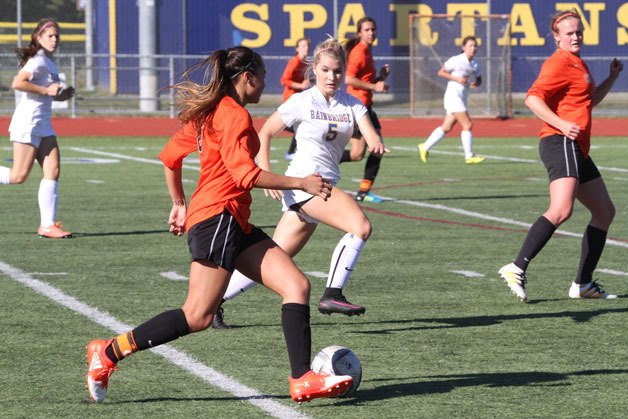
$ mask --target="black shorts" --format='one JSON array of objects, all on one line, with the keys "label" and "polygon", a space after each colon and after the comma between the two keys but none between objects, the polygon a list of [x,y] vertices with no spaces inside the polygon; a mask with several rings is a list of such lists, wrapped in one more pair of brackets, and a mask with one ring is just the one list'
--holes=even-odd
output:
[{"label": "black shorts", "polygon": [[580,184],[588,182],[601,176],[599,171],[593,161],[590,157],[584,158],[577,142],[561,135],[552,135],[541,139],[539,146],[539,150],[540,156],[547,170],[550,182],[561,178],[570,177],[578,178]]},{"label": "black shorts", "polygon": [[[375,129],[378,133],[381,131],[381,125],[379,121],[378,117],[376,113],[372,108],[372,106],[368,106],[370,107],[367,107],[367,113]],[[357,121],[356,121],[352,138],[361,138],[363,137],[360,131],[358,126]]]},{"label": "black shorts", "polygon": [[188,246],[193,260],[204,260],[212,262],[231,272],[235,270],[236,261],[239,255],[246,249],[255,244],[270,238],[266,233],[255,226],[250,234],[245,234],[236,220],[226,209],[223,213],[196,224],[190,230],[188,236]]}]

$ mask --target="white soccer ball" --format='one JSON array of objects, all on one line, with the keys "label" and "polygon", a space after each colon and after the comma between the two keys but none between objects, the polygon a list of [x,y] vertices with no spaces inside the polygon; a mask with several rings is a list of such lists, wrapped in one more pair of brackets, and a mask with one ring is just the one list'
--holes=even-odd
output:
[{"label": "white soccer ball", "polygon": [[350,375],[353,379],[353,383],[349,390],[338,397],[349,397],[353,395],[361,383],[362,375],[362,369],[360,361],[355,353],[351,350],[345,347],[334,345],[324,348],[318,352],[312,361],[311,368],[314,372],[323,372],[336,375]]}]

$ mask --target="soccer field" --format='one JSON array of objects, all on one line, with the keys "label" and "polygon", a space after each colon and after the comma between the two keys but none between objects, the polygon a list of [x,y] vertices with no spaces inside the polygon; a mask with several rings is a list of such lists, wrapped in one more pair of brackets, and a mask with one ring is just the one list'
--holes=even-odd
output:
[{"label": "soccer field", "polygon": [[[516,256],[530,224],[548,207],[547,174],[538,157],[537,138],[475,138],[475,152],[488,156],[485,164],[465,166],[459,140],[451,135],[431,151],[429,164],[419,162],[415,139],[386,139],[393,152],[385,157],[373,192],[388,199],[382,204],[363,204],[374,228],[345,294],[351,301],[367,307],[366,315],[356,318],[320,315],[316,309],[332,252],[342,233],[322,225],[295,261],[311,280],[313,352],[332,344],[350,347],[362,361],[364,379],[353,399],[322,399],[298,406],[288,395],[289,366],[280,323],[280,299],[260,286],[224,305],[226,322],[236,326],[228,331],[210,329],[122,361],[111,379],[106,402],[93,405],[85,388],[85,346],[92,338],[106,338],[137,325],[164,310],[180,307],[186,295],[189,260],[186,239],[168,235],[166,221],[171,206],[161,164],[156,158],[167,138],[61,138],[62,168],[58,216],[76,237],[62,241],[37,238],[39,169],[24,185],[0,188],[1,231],[0,236],[0,417],[217,417],[221,418],[302,417],[320,418],[575,417],[621,418],[628,412],[628,166],[628,138],[594,138],[592,156],[603,175],[618,212],[595,278],[620,298],[610,301],[569,300],[567,292],[578,266],[581,236],[589,213],[578,203],[571,219],[564,224],[528,269],[529,304],[522,304],[499,279],[497,270]],[[271,234],[280,216],[280,205],[255,190],[252,221]],[[362,175],[364,163],[343,163],[341,189],[353,191]],[[197,161],[188,160],[183,173],[189,199],[198,177]],[[281,159],[290,139],[284,137],[274,140],[275,171],[282,172],[287,164]],[[0,150],[3,166],[11,153],[6,140]]]}]

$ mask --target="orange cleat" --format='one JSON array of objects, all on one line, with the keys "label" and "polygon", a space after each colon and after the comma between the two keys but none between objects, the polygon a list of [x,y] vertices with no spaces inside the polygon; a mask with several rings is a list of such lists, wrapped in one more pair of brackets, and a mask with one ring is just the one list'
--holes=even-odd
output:
[{"label": "orange cleat", "polygon": [[40,237],[45,238],[72,238],[72,233],[63,230],[60,222],[56,222],[52,225],[47,227],[39,226],[37,233]]},{"label": "orange cleat", "polygon": [[317,398],[326,398],[339,396],[346,393],[352,385],[353,381],[352,377],[348,375],[334,375],[321,372],[317,373],[311,370],[299,378],[289,378],[290,390],[291,398],[298,403],[307,402]]},{"label": "orange cleat", "polygon": [[104,401],[107,391],[109,378],[113,372],[117,370],[116,364],[107,357],[105,353],[105,349],[114,339],[107,341],[100,339],[96,339],[89,342],[87,346],[87,356],[88,370],[86,378],[87,382],[86,386],[89,392],[91,399],[96,402],[100,402]]}]

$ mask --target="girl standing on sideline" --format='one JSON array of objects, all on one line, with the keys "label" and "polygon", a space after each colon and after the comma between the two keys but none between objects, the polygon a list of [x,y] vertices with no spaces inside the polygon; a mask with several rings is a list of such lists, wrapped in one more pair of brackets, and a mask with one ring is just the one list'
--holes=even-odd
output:
[{"label": "girl standing on sideline", "polygon": [[[288,61],[281,78],[281,83],[284,87],[283,96],[283,103],[295,93],[310,88],[310,81],[306,76],[307,65],[306,58],[309,52],[311,42],[309,38],[300,38],[296,44],[296,55]],[[295,136],[293,135],[289,148],[285,156],[285,160],[292,160],[297,145]],[[293,127],[287,127],[287,131],[294,133]]]},{"label": "girl standing on sideline", "polygon": [[[358,99],[339,90],[341,86],[346,64],[345,53],[339,41],[328,39],[317,46],[314,52],[313,70],[317,84],[312,88],[294,95],[277,110],[266,122],[260,132],[261,147],[259,157],[260,167],[270,171],[270,140],[288,126],[294,126],[298,145],[294,158],[286,171],[287,176],[301,176],[305,172],[317,171],[334,186],[340,179],[339,162],[344,149],[356,125],[360,127],[372,154],[380,156],[387,151],[372,124],[366,108]],[[273,235],[273,240],[292,257],[300,252],[321,222],[346,233],[337,245],[332,255],[326,290],[319,302],[318,311],[325,314],[339,313],[351,316],[363,314],[366,308],[348,302],[342,292],[346,285],[372,229],[370,222],[363,211],[353,198],[342,190],[334,187],[330,198],[325,200],[306,192],[295,190],[286,191],[282,194],[272,189],[264,191],[267,195],[283,202],[283,214]],[[235,272],[224,299],[232,299],[255,284],[242,273]]]},{"label": "girl standing on sideline", "polygon": [[[377,76],[374,60],[371,50],[377,37],[377,28],[375,20],[369,17],[363,17],[357,23],[357,37],[349,40],[345,46],[347,54],[347,64],[345,80],[348,93],[358,98],[366,106],[369,117],[377,133],[381,137],[381,125],[377,115],[373,109],[373,92],[388,92],[389,86],[385,81],[390,73],[389,66],[385,65],[380,68],[379,76]],[[380,167],[382,155],[370,153],[366,161],[363,179],[360,183],[355,199],[359,201],[376,203],[383,202],[382,198],[370,192]],[[350,150],[344,152],[340,162],[359,161],[363,159],[367,148],[360,127],[356,125],[350,141]]]},{"label": "girl standing on sideline", "polygon": [[438,73],[439,76],[449,80],[447,86],[444,97],[444,107],[447,114],[442,124],[433,131],[425,142],[418,145],[421,161],[427,163],[429,150],[441,140],[454,126],[458,121],[461,125],[462,130],[460,135],[465,157],[465,163],[470,164],[476,164],[484,161],[485,157],[473,154],[472,122],[467,110],[468,88],[474,89],[480,86],[482,81],[479,64],[474,58],[478,48],[477,39],[473,36],[468,36],[463,39],[461,53],[448,59]]},{"label": "girl standing on sideline", "polygon": [[[260,55],[245,47],[214,51],[202,64],[210,78],[206,83],[199,84],[186,80],[174,86],[180,95],[182,128],[173,136],[159,155],[165,167],[166,180],[173,205],[169,217],[170,231],[179,237],[188,231],[188,243],[192,257],[187,298],[181,309],[166,311],[130,331],[108,340],[93,339],[87,346],[87,388],[92,399],[97,402],[104,401],[110,376],[116,369],[117,363],[133,353],[163,344],[188,334],[201,331],[209,327],[234,270],[238,269],[279,294],[283,300],[281,320],[292,371],[289,381],[291,397],[298,402],[341,394],[353,382],[351,377],[315,373],[310,370],[311,340],[309,309],[310,283],[288,255],[261,230],[249,223],[252,188],[298,189],[324,200],[330,197],[331,185],[318,174],[309,174],[304,177],[287,177],[265,171],[256,166],[254,159],[260,146],[251,118],[245,107],[248,103],[258,103],[265,85],[265,66]],[[187,208],[182,181],[182,162],[185,156],[195,151],[199,153],[201,165],[200,179]]]},{"label": "girl standing on sideline", "polygon": [[609,76],[597,87],[587,66],[580,56],[583,39],[583,24],[577,10],[556,12],[551,23],[551,29],[557,46],[556,50],[544,63],[538,77],[528,92],[525,103],[544,124],[541,130],[540,155],[549,175],[550,205],[546,212],[533,223],[515,261],[500,268],[499,273],[514,294],[522,301],[527,301],[525,273],[530,262],[543,248],[558,227],[570,218],[576,198],[591,212],[591,218],[583,236],[579,268],[568,293],[570,298],[586,298],[609,299],[618,297],[605,291],[591,277],[601,256],[606,240],[607,232],[615,214],[615,209],[603,180],[595,164],[589,155],[593,107],[600,103],[611,89],[623,68],[623,64],[616,59],[610,63]]},{"label": "girl standing on sideline", "polygon": [[0,184],[20,184],[26,181],[36,160],[43,170],[43,178],[40,183],[38,198],[40,213],[40,225],[37,231],[39,236],[47,238],[69,238],[73,234],[63,230],[60,223],[56,221],[58,179],[60,172],[60,154],[56,136],[51,124],[52,110],[52,100],[63,101],[70,99],[74,94],[73,86],[62,90],[56,64],[53,60],[53,54],[58,47],[60,40],[60,27],[53,19],[41,19],[31,35],[31,40],[29,46],[15,49],[21,69],[13,80],[12,88],[20,92],[17,105],[9,126],[10,138],[13,144],[13,164],[11,168],[0,166]]}]

